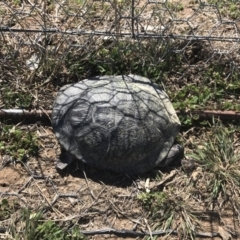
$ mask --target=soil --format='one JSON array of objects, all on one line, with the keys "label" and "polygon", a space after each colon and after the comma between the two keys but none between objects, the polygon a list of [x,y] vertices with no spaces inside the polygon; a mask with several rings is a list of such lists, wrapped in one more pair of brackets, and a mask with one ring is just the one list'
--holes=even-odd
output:
[{"label": "soil", "polygon": [[[49,133],[46,137],[40,130],[36,128],[38,139],[42,146],[39,152],[39,156],[30,158],[26,164],[18,163],[10,163],[0,170],[0,191],[2,199],[6,199],[10,202],[18,201],[19,205],[12,213],[11,218],[4,219],[1,223],[1,227],[7,227],[9,223],[19,215],[21,207],[30,209],[34,212],[38,209],[45,209],[44,218],[53,220],[64,226],[68,226],[74,224],[78,224],[82,231],[85,230],[89,231],[110,228],[121,230],[148,231],[148,229],[163,229],[163,225],[158,226],[157,219],[152,218],[150,213],[138,199],[141,194],[148,191],[153,193],[157,191],[162,191],[169,195],[169,199],[184,205],[182,209],[194,212],[198,219],[195,223],[197,232],[208,233],[219,232],[219,226],[233,233],[239,232],[238,219],[235,211],[230,204],[224,203],[224,199],[211,203],[207,197],[206,184],[209,177],[207,173],[202,173],[197,166],[189,168],[179,167],[174,167],[160,170],[156,169],[140,176],[128,176],[102,170],[95,169],[78,162],[72,165],[71,169],[63,172],[58,172],[55,167],[55,161],[60,151],[50,127],[44,127],[44,132]],[[186,147],[185,151],[189,151],[190,142],[197,142],[205,137],[205,133],[202,130],[198,131],[198,135],[189,137],[181,133],[181,137],[185,139]],[[123,239],[114,235],[105,234],[90,236],[89,239]],[[169,235],[169,236],[158,237],[158,239],[186,239],[182,236]],[[174,223],[176,227],[182,221],[177,214]],[[0,165],[4,163],[2,155]],[[43,134],[45,145],[41,139]],[[209,238],[204,239],[220,239],[219,238]],[[142,237],[138,237],[135,239],[142,239]],[[133,239],[127,237],[124,239]]]},{"label": "soil", "polygon": [[[152,212],[138,199],[145,193],[152,193],[161,192],[167,195],[175,211],[172,228],[181,229],[181,223],[186,221],[187,217],[183,214],[190,212],[195,216],[191,220],[194,224],[197,232],[210,234],[214,232],[218,233],[218,237],[205,237],[204,239],[231,239],[228,234],[232,234],[233,239],[240,238],[235,234],[240,232],[239,225],[239,208],[221,195],[217,201],[210,200],[207,187],[212,176],[208,172],[203,172],[201,166],[194,165],[189,168],[182,166],[157,169],[139,176],[131,176],[118,174],[92,168],[79,162],[74,163],[69,170],[58,172],[55,167],[60,148],[50,126],[37,124],[28,125],[28,129],[36,135],[39,148],[38,156],[29,156],[26,162],[20,162],[3,153],[0,155],[0,212],[5,211],[1,203],[4,198],[9,202],[9,210],[5,217],[0,218],[0,226],[7,229],[14,222],[20,232],[24,227],[24,223],[20,223],[19,217],[22,209],[30,209],[33,213],[44,209],[44,219],[52,220],[63,227],[78,225],[81,231],[90,231],[109,228],[113,228],[118,230],[153,231],[164,229],[164,224],[161,220],[161,212],[164,206],[158,210],[154,219]],[[11,102],[7,104],[7,95],[2,94],[9,88],[17,92],[26,92],[32,95],[33,100],[29,108],[36,109],[51,109],[55,97],[60,87],[70,82],[75,82],[85,77],[88,73],[73,78],[61,60],[70,52],[82,57],[99,47],[92,43],[106,43],[104,37],[83,35],[81,38],[74,34],[69,36],[57,33],[45,34],[41,33],[11,32],[1,32],[0,39],[6,43],[1,48],[0,84],[1,83],[0,108],[9,108],[20,107],[15,104],[17,97]],[[239,62],[239,43],[214,40],[209,41],[210,37],[239,37],[239,20],[224,22],[229,17],[225,14],[220,17],[219,8],[214,5],[201,5],[202,1],[183,0],[166,2],[181,4],[185,7],[181,11],[172,11],[165,1],[159,1],[155,4],[143,1],[136,2],[136,6],[143,16],[134,27],[136,31],[142,29],[142,33],[153,34],[207,36],[203,41],[206,48],[210,52],[201,51],[202,47],[201,43],[186,39],[178,44],[176,49],[170,49],[183,55],[184,63],[182,69],[173,70],[165,87],[175,92],[187,84],[200,86],[201,76],[205,73],[206,65],[213,60],[225,58],[231,60],[234,64]],[[91,8],[85,4],[79,8],[75,1],[70,1],[73,7],[68,7],[65,3],[45,6],[44,1],[40,1],[36,4],[29,0],[21,2],[21,6],[14,5],[14,1],[0,2],[0,16],[2,26],[10,26],[15,29],[41,29],[41,23],[45,22],[48,28],[57,28],[62,31],[81,29],[88,31],[96,30],[110,32],[115,27],[114,20],[113,3],[107,1],[101,2],[89,1]],[[208,138],[210,128],[198,127],[182,129],[179,137],[185,146],[185,160],[189,163],[188,153],[191,153],[196,145],[201,146]],[[35,53],[42,57],[45,50],[50,61],[42,68],[31,70],[26,63]],[[118,27],[126,32],[131,32],[131,19],[122,17],[118,22]],[[123,17],[129,13],[129,1],[117,1],[123,4],[118,6],[118,10]],[[123,239],[123,237],[107,234],[103,235],[95,234],[88,239]],[[165,235],[156,239],[189,239],[180,230],[178,235]],[[9,233],[0,233],[0,239],[7,239]],[[239,149],[239,132],[236,136],[236,150]],[[229,100],[239,102],[240,98],[237,94]],[[50,64],[58,60],[60,68],[54,67]],[[23,123],[16,126],[26,131]],[[77,13],[85,18],[73,16]],[[231,65],[231,71],[238,67]],[[139,40],[139,44],[144,44],[144,40]],[[162,14],[152,15],[153,11]],[[41,14],[45,8],[47,14]],[[17,10],[20,14],[11,14]],[[212,102],[211,108],[217,104]],[[124,239],[133,239],[126,236]],[[143,239],[142,236],[134,239]]]}]

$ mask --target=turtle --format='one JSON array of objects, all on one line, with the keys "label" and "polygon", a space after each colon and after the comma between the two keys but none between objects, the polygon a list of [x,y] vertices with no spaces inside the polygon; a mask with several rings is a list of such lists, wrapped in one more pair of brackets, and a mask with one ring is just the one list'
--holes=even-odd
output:
[{"label": "turtle", "polygon": [[119,173],[132,174],[140,174],[151,170],[156,167],[163,167],[168,165],[183,154],[183,146],[179,144],[175,144],[176,136],[178,135],[181,125],[178,117],[165,91],[158,85],[145,77],[131,74],[129,75],[113,75],[99,76],[86,79],[73,84],[62,87],[58,93],[53,105],[52,118],[52,125],[53,131],[61,146],[62,150],[59,160],[56,166],[59,169],[65,169],[72,161],[79,160],[93,167],[100,169],[105,169]]}]

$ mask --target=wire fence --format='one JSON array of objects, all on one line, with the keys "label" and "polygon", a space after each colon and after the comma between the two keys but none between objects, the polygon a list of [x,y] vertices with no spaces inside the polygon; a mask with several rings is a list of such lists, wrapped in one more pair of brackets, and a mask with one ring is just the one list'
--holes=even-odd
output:
[{"label": "wire fence", "polygon": [[[71,81],[92,75],[109,74],[135,73],[148,76],[156,79],[178,79],[198,77],[212,64],[221,64],[224,79],[232,78],[236,79],[238,75],[240,20],[240,1],[190,0],[105,0],[100,1],[94,0],[64,0],[60,1],[48,0],[37,1],[31,0],[0,1],[0,44],[1,54],[0,58],[1,78],[2,82],[16,83],[16,79],[20,82],[37,83],[40,87],[52,82],[57,79],[58,83]],[[38,100],[33,106],[40,105]],[[193,67],[195,72],[188,72]],[[170,73],[174,71],[174,76]],[[6,107],[6,103],[1,105]]]},{"label": "wire fence", "polygon": [[[217,77],[227,80],[229,84],[224,88],[238,88],[235,83],[239,77],[240,1],[190,0],[108,0],[104,1],[88,0],[64,0],[60,1],[46,0],[41,1],[25,0],[0,1],[0,76],[3,84],[0,104],[0,108],[30,107],[39,108],[39,106],[50,109],[53,98],[49,98],[56,85],[60,85],[90,76],[108,74],[121,74],[136,73],[165,83],[170,91],[174,92],[189,82],[194,82],[198,84],[208,77],[218,82]],[[4,94],[9,91],[9,86],[12,90],[12,95],[21,92],[18,102],[5,97]],[[29,101],[26,92],[31,95],[34,100]],[[33,94],[38,84],[37,97]],[[51,85],[49,91],[42,86]]]},{"label": "wire fence", "polygon": [[[204,1],[173,1],[169,0],[155,1],[116,0],[114,1],[80,1],[76,0],[68,1],[34,1],[36,2],[15,0],[16,1],[3,1],[1,4],[1,32],[14,32],[51,34],[56,33],[62,35],[90,35],[117,36],[121,37],[128,36],[135,38],[160,38],[173,37],[181,39],[191,38],[193,40],[212,40],[239,42],[238,31],[238,11],[239,1],[230,1],[231,5],[225,1],[219,1],[209,0],[210,4]],[[220,33],[220,27],[224,23],[226,30],[234,30],[233,35]]]},{"label": "wire fence", "polygon": [[[133,73],[145,76],[164,83],[177,110],[194,107],[217,110],[221,109],[240,110],[240,74],[239,70],[240,56],[240,1],[218,0],[85,0],[1,0],[0,5],[0,109],[22,108],[27,109],[39,109],[49,115],[57,90],[64,84],[77,81],[85,77],[103,74],[124,74]],[[108,233],[113,233],[112,228],[133,230],[155,234],[151,229],[156,223],[145,221],[150,215],[144,213],[135,197],[143,191],[149,191],[149,183],[99,171],[77,165],[71,174],[61,175],[55,171],[54,166],[60,149],[51,127],[36,124],[32,125],[14,126],[0,122],[0,199],[6,199],[0,203],[1,215],[0,232],[8,232],[9,226],[17,225],[16,237],[25,232],[25,226],[19,219],[19,210],[29,208],[34,213],[26,217],[34,221],[37,211],[42,210],[45,219],[52,219],[61,223],[65,226],[80,225],[86,234],[103,233],[97,229],[108,229]],[[174,176],[163,175],[162,181],[151,179],[151,187],[166,190],[176,207],[185,210],[185,202],[187,211],[206,213],[206,219],[212,219],[204,207],[210,205],[205,195],[188,192],[192,179],[178,171],[174,171]],[[191,129],[183,135],[183,142],[192,148],[193,143],[197,143],[201,146],[208,135],[193,134]],[[203,177],[199,186],[194,181],[194,186],[204,192],[210,177]],[[229,214],[229,209],[222,211],[222,203],[219,212]],[[124,231],[129,235],[133,231]],[[29,160],[25,164],[23,158]],[[212,229],[211,221],[208,229]]]},{"label": "wire fence", "polygon": [[[182,55],[186,51],[188,46],[197,41],[204,41],[211,47],[211,53],[208,60],[215,54],[238,54],[239,46],[239,1],[173,1],[161,0],[157,1],[131,0],[118,0],[96,1],[91,0],[47,1],[14,0],[12,1],[1,1],[0,6],[0,19],[1,61],[4,65],[8,64],[9,59],[12,58],[16,61],[21,62],[21,68],[36,68],[39,66],[40,56],[35,56],[35,61],[31,57],[33,53],[43,55],[64,55],[72,51],[88,52],[91,51],[108,40],[112,40],[116,43],[125,39],[130,38],[136,41],[136,44],[144,45],[146,40],[152,39],[166,42],[180,40],[184,41],[184,45],[179,45],[169,44],[169,51],[181,52]],[[23,62],[18,60],[26,60]]]},{"label": "wire fence", "polygon": [[[29,91],[32,95],[32,86],[38,84],[38,99],[35,95],[30,105],[35,108],[41,107],[50,109],[53,98],[49,99],[49,93],[40,88],[50,83],[62,85],[89,76],[107,74],[123,74],[134,73],[163,81],[171,91],[176,91],[185,84],[192,81],[198,84],[207,78],[211,78],[217,83],[217,75],[230,83],[223,88],[238,88],[235,83],[239,77],[240,1],[190,0],[108,0],[104,1],[88,0],[65,0],[61,1],[45,0],[41,1],[21,0],[0,1],[0,74],[2,83],[8,83],[3,88],[5,93],[10,87],[19,93],[19,83],[23,92]],[[4,99],[4,93],[0,104],[2,108],[30,106],[29,101],[18,103]],[[26,99],[24,93],[22,98]],[[28,87],[24,87],[26,82]],[[173,84],[176,88],[172,88]]]}]

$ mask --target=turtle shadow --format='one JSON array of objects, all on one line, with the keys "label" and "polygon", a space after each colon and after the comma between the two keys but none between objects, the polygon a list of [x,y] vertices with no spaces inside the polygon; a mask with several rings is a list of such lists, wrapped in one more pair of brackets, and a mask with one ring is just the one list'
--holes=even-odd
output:
[{"label": "turtle shadow", "polygon": [[76,161],[63,170],[57,170],[61,177],[64,177],[70,175],[75,178],[87,179],[91,179],[93,181],[98,183],[102,183],[106,185],[120,187],[128,187],[134,184],[136,181],[145,179],[149,178],[154,179],[158,176],[160,172],[158,171],[161,171],[161,173],[169,173],[174,169],[181,167],[181,163],[175,163],[168,165],[170,166],[160,168],[156,168],[144,173],[140,174],[123,174],[114,172],[110,170],[97,169],[86,164],[78,161]]}]

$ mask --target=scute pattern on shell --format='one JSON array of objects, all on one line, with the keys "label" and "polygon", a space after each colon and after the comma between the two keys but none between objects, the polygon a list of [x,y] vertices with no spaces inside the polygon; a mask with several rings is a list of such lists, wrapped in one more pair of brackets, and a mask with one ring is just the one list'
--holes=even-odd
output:
[{"label": "scute pattern on shell", "polygon": [[64,149],[72,154],[78,159],[92,166],[103,169],[109,169],[116,172],[127,173],[140,173],[145,172],[157,166],[161,166],[161,162],[167,155],[180,128],[180,122],[166,93],[158,86],[146,78],[135,75],[130,75],[126,76],[104,76],[84,80],[64,88],[60,90],[55,101],[53,109],[52,120],[53,129],[60,143]]}]

